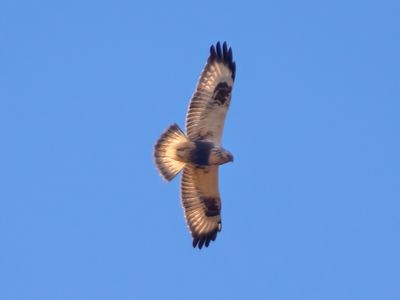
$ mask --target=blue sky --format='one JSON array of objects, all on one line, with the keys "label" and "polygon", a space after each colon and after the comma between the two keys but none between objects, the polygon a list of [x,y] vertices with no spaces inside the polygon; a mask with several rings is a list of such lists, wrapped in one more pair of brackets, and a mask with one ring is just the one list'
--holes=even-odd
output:
[{"label": "blue sky", "polygon": [[[387,299],[400,299],[400,138],[400,25],[398,1],[247,1],[242,3],[223,0],[194,2],[162,1],[135,2],[131,1],[11,1],[0,3],[0,239],[0,299]],[[163,130],[174,121],[183,126],[188,102],[208,55],[209,46],[219,40],[229,41],[238,67],[231,108],[226,121],[223,143],[235,156],[235,162],[221,167],[220,188],[223,201],[223,229],[216,242],[201,251],[191,247],[191,239],[185,225],[179,199],[179,179],[167,185],[158,175],[152,161],[152,147]]]}]

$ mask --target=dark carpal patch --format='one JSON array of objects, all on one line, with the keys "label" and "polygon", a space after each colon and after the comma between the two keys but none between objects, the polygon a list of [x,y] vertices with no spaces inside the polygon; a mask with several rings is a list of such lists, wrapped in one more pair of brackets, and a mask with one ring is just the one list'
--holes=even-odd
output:
[{"label": "dark carpal patch", "polygon": [[229,100],[231,93],[232,88],[225,82],[222,82],[218,84],[214,90],[213,97],[213,99],[220,105],[226,104],[224,103]]},{"label": "dark carpal patch", "polygon": [[218,204],[218,199],[213,197],[202,197],[201,199],[204,204],[206,207],[205,215],[208,217],[211,217],[219,215],[220,211],[219,202]]},{"label": "dark carpal patch", "polygon": [[191,152],[190,158],[191,162],[197,165],[208,165],[208,161],[210,154],[211,150],[214,146],[213,143],[204,141],[198,141],[194,142],[196,147]]}]

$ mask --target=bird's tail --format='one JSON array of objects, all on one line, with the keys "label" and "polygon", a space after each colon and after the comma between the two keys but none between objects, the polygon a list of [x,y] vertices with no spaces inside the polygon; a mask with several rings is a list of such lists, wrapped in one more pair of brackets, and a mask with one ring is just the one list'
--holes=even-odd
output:
[{"label": "bird's tail", "polygon": [[170,181],[183,169],[186,163],[179,160],[177,156],[177,148],[180,144],[189,142],[185,134],[179,127],[177,124],[173,124],[163,133],[157,142],[154,149],[154,156],[157,167],[160,173],[165,180]]}]

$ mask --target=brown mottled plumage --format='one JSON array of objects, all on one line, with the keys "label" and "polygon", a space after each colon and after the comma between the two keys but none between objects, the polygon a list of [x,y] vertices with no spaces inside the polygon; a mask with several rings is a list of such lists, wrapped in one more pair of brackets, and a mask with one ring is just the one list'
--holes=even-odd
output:
[{"label": "brown mottled plumage", "polygon": [[182,169],[183,173],[181,183],[181,199],[186,221],[193,238],[193,247],[208,247],[211,241],[215,240],[218,233],[221,229],[221,201],[218,186],[218,173],[219,165],[233,161],[233,157],[230,152],[221,147],[222,133],[226,114],[230,104],[236,68],[231,49],[227,45],[225,41],[222,46],[219,42],[210,48],[210,54],[205,67],[202,72],[195,91],[190,102],[186,120],[186,129],[187,135],[175,124],[171,125],[161,136],[155,145],[154,154],[156,165],[163,178],[170,182]]}]

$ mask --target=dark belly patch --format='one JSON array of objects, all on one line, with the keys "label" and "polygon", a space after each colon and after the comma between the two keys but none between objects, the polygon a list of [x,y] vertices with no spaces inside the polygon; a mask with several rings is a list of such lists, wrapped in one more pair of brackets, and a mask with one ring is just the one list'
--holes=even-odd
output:
[{"label": "dark belly patch", "polygon": [[210,157],[210,152],[213,147],[213,143],[202,141],[196,141],[195,143],[195,147],[196,148],[191,151],[190,158],[191,162],[197,165],[208,165],[209,155]]}]

